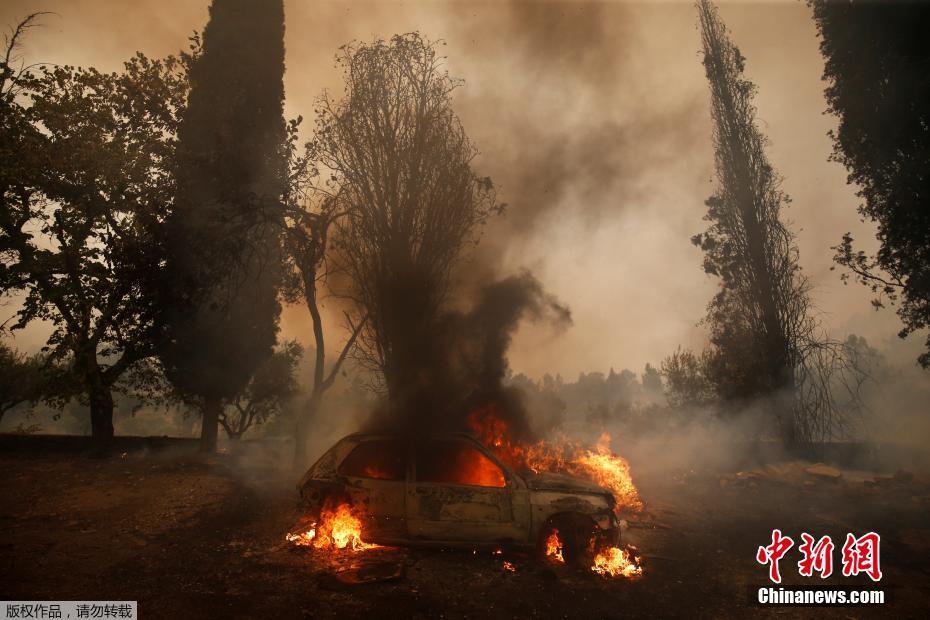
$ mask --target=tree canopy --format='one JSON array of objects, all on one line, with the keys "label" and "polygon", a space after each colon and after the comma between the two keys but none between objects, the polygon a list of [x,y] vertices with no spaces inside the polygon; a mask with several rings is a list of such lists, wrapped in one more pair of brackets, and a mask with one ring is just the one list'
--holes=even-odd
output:
[{"label": "tree canopy", "polygon": [[[876,295],[873,304],[878,308],[890,300],[904,324],[900,337],[930,327],[930,155],[930,82],[927,77],[930,60],[930,38],[926,35],[930,17],[930,4],[923,2],[835,2],[816,0],[810,2],[821,40],[828,111],[839,119],[838,129],[830,134],[834,141],[833,158],[849,170],[848,182],[858,185],[862,201],[858,213],[876,224],[879,249],[873,256],[855,248],[851,234],[845,234],[836,249],[835,261],[850,271],[843,274],[869,286]],[[926,349],[919,357],[920,365],[930,369],[930,336],[926,337]]]},{"label": "tree canopy", "polygon": [[135,362],[152,355],[154,316],[144,286],[158,272],[157,229],[174,200],[173,163],[178,125],[186,103],[189,54],[155,61],[137,53],[120,72],[102,73],[95,69],[66,66],[42,66],[24,70],[11,66],[9,53],[0,68],[0,285],[3,293],[23,296],[13,330],[37,320],[46,320],[54,327],[46,345],[53,362],[69,363],[91,408],[93,436],[104,442],[112,435],[113,386]]},{"label": "tree canopy", "polygon": [[477,176],[470,166],[476,152],[451,107],[451,94],[459,84],[444,68],[435,44],[412,32],[369,43],[345,46],[337,60],[346,78],[346,97],[337,103],[326,96],[321,100],[316,145],[320,170],[329,174],[331,192],[347,214],[337,223],[339,260],[352,282],[350,294],[361,314],[369,318],[359,342],[369,367],[378,371],[395,403],[409,397],[434,367],[435,344],[428,335],[436,332],[441,307],[447,294],[452,267],[481,224],[497,208],[491,180]]}]

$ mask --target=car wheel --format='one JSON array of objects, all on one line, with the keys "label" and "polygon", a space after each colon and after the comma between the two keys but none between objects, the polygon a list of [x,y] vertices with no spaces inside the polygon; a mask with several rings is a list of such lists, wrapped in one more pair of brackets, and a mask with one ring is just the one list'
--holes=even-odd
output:
[{"label": "car wheel", "polygon": [[586,568],[592,565],[594,556],[593,542],[594,538],[591,528],[575,528],[567,531],[563,543],[563,554],[566,564],[585,567]]},{"label": "car wheel", "polygon": [[595,523],[585,515],[569,513],[555,516],[551,519],[541,532],[538,548],[540,557],[546,559],[546,542],[552,531],[557,530],[559,539],[562,545],[562,555],[566,564],[575,566],[591,567],[595,553]]}]

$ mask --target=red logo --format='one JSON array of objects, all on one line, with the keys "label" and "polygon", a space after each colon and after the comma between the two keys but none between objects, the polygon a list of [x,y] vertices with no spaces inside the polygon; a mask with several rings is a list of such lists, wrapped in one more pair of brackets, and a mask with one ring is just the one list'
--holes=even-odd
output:
[{"label": "red logo", "polygon": [[857,539],[853,534],[848,533],[842,549],[842,557],[843,565],[842,572],[844,576],[854,576],[862,572],[866,573],[873,581],[879,581],[882,577],[879,554],[880,536],[876,533],[870,532]]},{"label": "red logo", "polygon": [[801,533],[802,542],[799,548],[804,557],[798,562],[799,574],[808,577],[812,576],[815,570],[820,573],[821,578],[828,578],[833,572],[833,554],[834,545],[830,536],[824,536],[814,544],[814,537],[806,533]]},{"label": "red logo", "polygon": [[772,540],[771,544],[765,547],[759,547],[756,556],[757,562],[763,565],[769,564],[769,579],[775,583],[781,583],[781,577],[779,569],[779,561],[795,543],[790,537],[783,537],[780,530],[776,529],[772,533]]},{"label": "red logo", "polygon": [[[876,582],[882,579],[880,564],[880,536],[873,531],[857,538],[853,533],[848,533],[842,549],[842,573],[844,577],[856,576],[863,572]],[[804,577],[812,577],[816,571],[824,579],[833,574],[833,554],[835,546],[829,534],[818,539],[807,533],[801,533],[801,544],[797,547],[803,557],[797,562],[799,574]],[[781,583],[780,561],[794,545],[794,540],[788,536],[784,536],[780,529],[773,529],[770,545],[758,547],[756,557],[757,563],[769,566],[769,579],[775,583]]]}]

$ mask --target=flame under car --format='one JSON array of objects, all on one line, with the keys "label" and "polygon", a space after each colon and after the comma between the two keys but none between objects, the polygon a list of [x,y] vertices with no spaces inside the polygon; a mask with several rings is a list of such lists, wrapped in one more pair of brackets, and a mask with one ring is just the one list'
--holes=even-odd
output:
[{"label": "flame under car", "polygon": [[535,548],[544,556],[546,539],[557,530],[564,546],[565,561],[586,563],[598,547],[619,544],[620,530],[614,507],[615,500],[610,491],[590,481],[567,474],[518,472],[507,466],[473,436],[465,433],[453,433],[412,442],[392,435],[354,434],[339,441],[308,470],[298,485],[302,505],[309,514],[317,514],[328,504],[346,502],[360,510],[365,541],[386,545],[499,546]]}]

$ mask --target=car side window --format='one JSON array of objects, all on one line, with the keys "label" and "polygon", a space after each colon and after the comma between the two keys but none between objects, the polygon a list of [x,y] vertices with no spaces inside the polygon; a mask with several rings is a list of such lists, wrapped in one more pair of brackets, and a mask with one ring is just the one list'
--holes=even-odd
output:
[{"label": "car side window", "polygon": [[341,475],[382,480],[403,481],[406,477],[406,467],[405,448],[401,442],[392,440],[373,440],[360,443],[350,452],[340,465],[337,471]]},{"label": "car side window", "polygon": [[416,477],[417,481],[499,488],[506,486],[506,478],[500,467],[475,447],[464,441],[444,440],[417,445],[416,460]]}]

